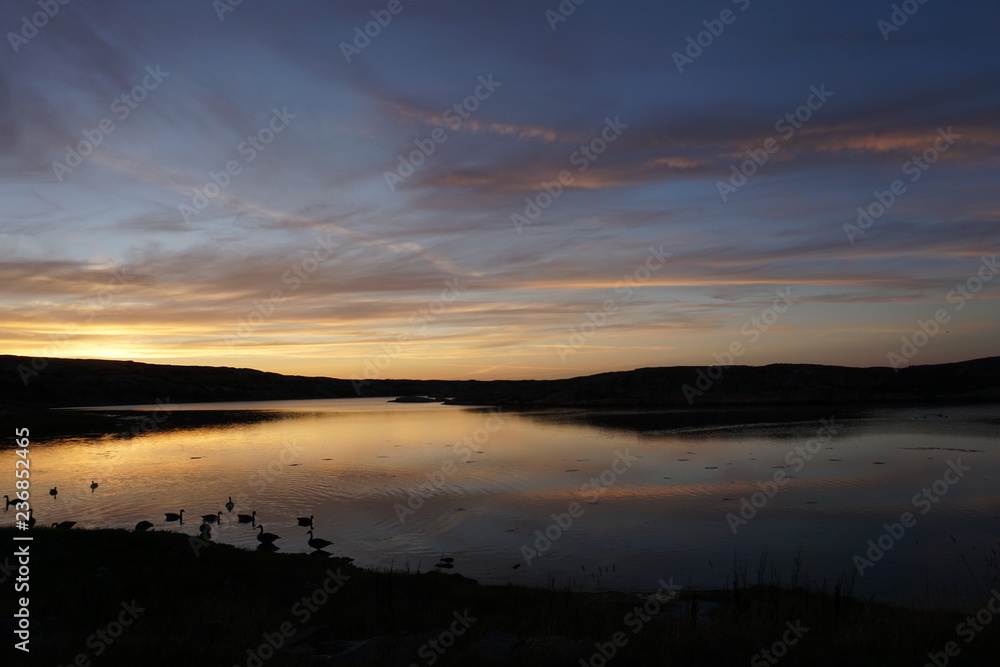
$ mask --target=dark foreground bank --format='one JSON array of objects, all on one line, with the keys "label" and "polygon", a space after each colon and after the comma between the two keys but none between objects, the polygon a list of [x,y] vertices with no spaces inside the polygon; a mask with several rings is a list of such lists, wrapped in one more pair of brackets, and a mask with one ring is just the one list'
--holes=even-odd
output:
[{"label": "dark foreground bank", "polygon": [[[683,590],[681,582],[664,581],[644,595],[620,593],[589,594],[513,586],[482,586],[456,574],[371,571],[354,568],[347,559],[249,551],[168,532],[133,533],[119,530],[33,529],[31,542],[13,541],[25,532],[0,528],[0,547],[5,606],[5,665],[114,665],[309,666],[340,665],[704,665],[917,665],[995,665],[1000,643],[1000,617],[991,608],[988,593],[978,617],[944,611],[926,611],[867,603],[826,592],[748,585],[742,575],[730,590],[712,592]],[[30,655],[14,649],[21,598],[28,597]],[[1000,598],[991,605],[1000,612]]]}]

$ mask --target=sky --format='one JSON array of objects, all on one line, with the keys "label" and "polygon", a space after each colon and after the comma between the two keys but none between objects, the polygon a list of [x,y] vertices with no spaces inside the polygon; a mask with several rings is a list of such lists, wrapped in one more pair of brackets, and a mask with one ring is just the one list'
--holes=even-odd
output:
[{"label": "sky", "polygon": [[1000,240],[1000,6],[993,2],[772,2],[741,0],[705,2],[506,0],[502,2],[189,0],[17,2],[0,7],[0,349],[10,354],[244,367],[283,373],[361,379],[545,379],[653,366],[800,363],[877,366],[942,363],[1000,355],[1000,279],[995,259]]}]

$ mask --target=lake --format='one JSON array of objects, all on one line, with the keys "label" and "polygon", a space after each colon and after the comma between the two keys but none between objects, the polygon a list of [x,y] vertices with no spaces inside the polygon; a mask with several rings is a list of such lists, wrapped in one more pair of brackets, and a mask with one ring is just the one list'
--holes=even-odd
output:
[{"label": "lake", "polygon": [[[929,406],[877,409],[669,411],[555,409],[523,412],[429,404],[388,403],[385,399],[340,399],[173,406],[188,416],[204,410],[257,415],[257,420],[177,427],[182,415],[156,406],[105,409],[131,420],[140,435],[58,438],[32,444],[32,503],[40,525],[72,519],[81,527],[134,527],[139,520],[153,521],[155,528],[198,535],[200,515],[223,511],[222,523],[211,530],[215,541],[254,549],[256,530],[235,517],[253,511],[283,552],[309,551],[307,529],[297,526],[296,517],[314,515],[315,536],[333,541],[332,554],[353,557],[356,565],[428,571],[444,556],[455,558],[453,571],[486,583],[521,583],[585,589],[656,590],[660,578],[688,588],[730,587],[736,562],[754,583],[761,560],[784,581],[832,587],[836,581],[852,582],[855,595],[899,602],[978,605],[997,582],[1000,546],[999,421],[996,406]],[[184,524],[164,522],[164,513],[186,510]],[[0,451],[3,469],[14,470],[14,451]],[[237,507],[230,513],[224,507],[229,496]]]}]

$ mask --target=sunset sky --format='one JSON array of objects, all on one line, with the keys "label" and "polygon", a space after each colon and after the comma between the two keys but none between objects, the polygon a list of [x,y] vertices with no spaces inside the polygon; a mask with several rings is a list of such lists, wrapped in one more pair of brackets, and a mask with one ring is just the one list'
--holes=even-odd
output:
[{"label": "sunset sky", "polygon": [[1000,270],[993,261],[1000,242],[1000,8],[995,2],[904,1],[912,16],[888,2],[615,2],[588,0],[564,17],[558,0],[486,2],[275,2],[74,0],[47,17],[35,1],[15,0],[0,7],[0,353],[246,367],[285,373],[353,378],[554,378],[650,366],[716,364],[738,342],[740,365],[782,362],[883,366],[919,331],[912,364],[950,362],[1000,354]]}]

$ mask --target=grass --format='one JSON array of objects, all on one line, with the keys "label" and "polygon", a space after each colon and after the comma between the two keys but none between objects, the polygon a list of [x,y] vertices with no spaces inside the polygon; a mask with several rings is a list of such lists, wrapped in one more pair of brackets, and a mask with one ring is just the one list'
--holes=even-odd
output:
[{"label": "grass", "polygon": [[[810,628],[777,664],[786,665],[924,665],[929,652],[941,652],[949,641],[957,641],[962,651],[949,665],[993,665],[1000,650],[1000,616],[968,645],[955,631],[964,615],[871,603],[830,592],[762,583],[768,576],[766,563],[758,567],[757,583],[750,584],[745,565],[735,569],[732,590],[683,592],[637,631],[625,620],[646,597],[627,593],[585,593],[517,586],[482,586],[460,575],[359,569],[340,559],[317,559],[308,555],[254,552],[226,545],[194,542],[185,535],[162,531],[142,533],[104,529],[71,530],[35,529],[31,546],[30,608],[34,624],[30,663],[18,651],[9,665],[69,665],[80,658],[92,665],[212,665],[257,665],[248,654],[284,625],[295,633],[265,665],[277,667],[326,664],[429,665],[489,665],[601,665],[601,658],[590,661],[596,643],[608,643],[618,631],[627,641],[608,665],[748,665],[761,650],[781,639],[789,622]],[[488,663],[476,654],[475,643],[493,630],[514,633],[521,639],[561,636],[578,643],[551,650],[522,648],[505,662]],[[392,654],[346,663],[310,659],[304,652],[336,653],[339,641],[384,636],[399,640]],[[418,651],[428,637],[435,637],[466,609],[476,620],[445,654]],[[116,620],[131,601],[144,610],[110,645],[94,634]],[[0,529],[1,563],[14,550],[14,529]],[[339,571],[343,585],[324,600],[323,582]],[[301,603],[316,593],[314,612]],[[7,573],[3,586],[11,586],[16,573]],[[709,619],[696,612],[711,606]],[[773,664],[759,657],[757,665]]]}]

